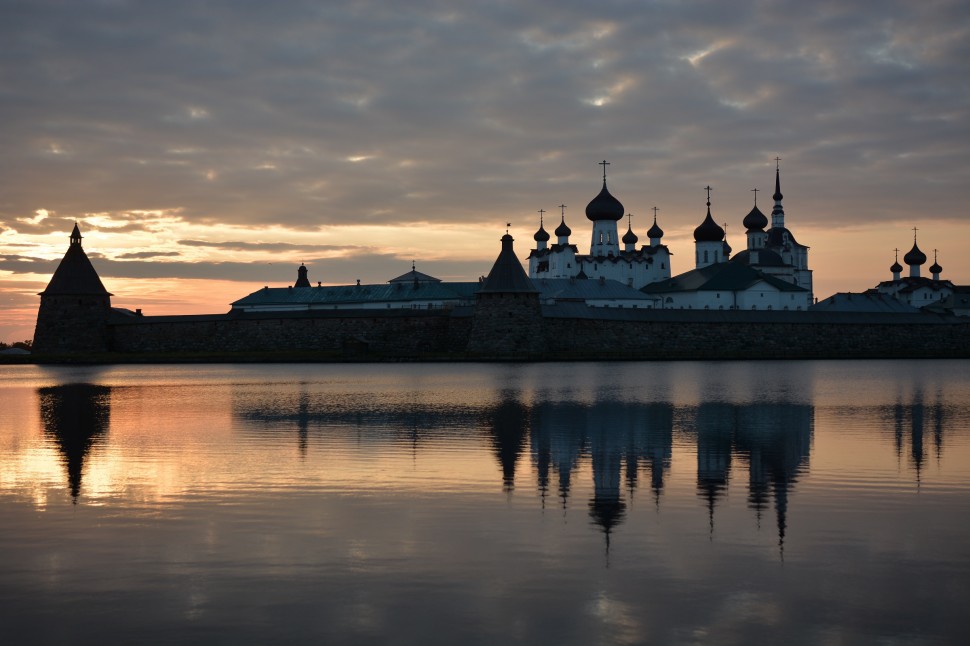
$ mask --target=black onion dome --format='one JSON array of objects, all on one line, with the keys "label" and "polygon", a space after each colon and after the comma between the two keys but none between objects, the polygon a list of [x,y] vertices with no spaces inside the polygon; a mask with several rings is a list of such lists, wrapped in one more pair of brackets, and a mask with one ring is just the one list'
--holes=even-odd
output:
[{"label": "black onion dome", "polygon": [[541,224],[539,229],[534,235],[534,240],[538,242],[543,241],[547,241],[550,239],[550,235],[545,231],[543,226]]},{"label": "black onion dome", "polygon": [[929,271],[934,274],[938,274],[942,272],[942,267],[935,261],[933,265],[930,266]]},{"label": "black onion dome", "polygon": [[623,244],[634,244],[638,241],[638,237],[632,230],[632,228],[628,227],[628,231],[623,235],[622,240]]},{"label": "black onion dome", "polygon": [[709,207],[708,208],[707,215],[703,222],[694,231],[694,237],[696,242],[718,242],[724,239],[725,232],[712,218]]},{"label": "black onion dome", "polygon": [[732,251],[732,249],[726,240],[723,242],[722,249],[725,256],[729,256]]},{"label": "black onion dome", "polygon": [[655,220],[653,224],[647,233],[649,238],[663,238],[664,232],[658,225]]},{"label": "black onion dome", "polygon": [[896,260],[890,268],[891,273],[897,273],[902,272],[903,268],[898,262]]},{"label": "black onion dome", "polygon": [[752,210],[745,216],[742,222],[748,232],[759,231],[763,231],[769,222],[767,216],[764,215],[757,206],[754,206]]},{"label": "black onion dome", "polygon": [[926,255],[920,250],[915,242],[914,243],[913,247],[904,257],[904,262],[908,265],[924,265],[927,259]]},{"label": "black onion dome", "polygon": [[611,220],[618,221],[622,219],[625,213],[625,209],[621,202],[611,195],[604,180],[602,191],[586,206],[586,215],[589,220],[594,221]]},{"label": "black onion dome", "polygon": [[557,236],[562,237],[567,237],[571,235],[571,229],[565,224],[563,215],[562,219],[561,224],[556,228],[554,232]]}]

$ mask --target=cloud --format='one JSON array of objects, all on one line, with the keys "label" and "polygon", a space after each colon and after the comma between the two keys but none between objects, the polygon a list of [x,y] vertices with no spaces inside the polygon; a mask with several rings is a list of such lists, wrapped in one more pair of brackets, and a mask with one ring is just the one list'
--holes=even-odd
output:
[{"label": "cloud", "polygon": [[351,245],[330,245],[308,244],[276,243],[230,241],[178,240],[178,244],[186,246],[207,248],[223,250],[246,251],[278,252],[282,251],[289,252],[305,251],[309,252],[332,251],[346,252],[359,251],[362,247]]},{"label": "cloud", "polygon": [[750,185],[769,183],[768,160],[780,153],[791,176],[806,177],[803,200],[819,221],[842,219],[818,194],[849,204],[869,200],[873,210],[858,217],[898,217],[898,195],[876,195],[896,178],[906,181],[907,199],[943,213],[945,188],[957,190],[967,170],[968,110],[968,9],[960,2],[917,4],[900,1],[877,5],[828,3],[810,8],[795,2],[738,4],[708,3],[592,6],[580,3],[443,7],[437,2],[414,2],[407,11],[377,2],[325,6],[301,1],[270,9],[256,4],[172,2],[163,7],[123,3],[77,6],[39,2],[24,4],[0,28],[4,44],[6,133],[0,191],[6,197],[0,218],[7,227],[45,207],[67,219],[94,212],[179,208],[189,222],[287,226],[300,230],[343,224],[476,221],[496,213],[525,213],[561,201],[582,204],[597,192],[595,160],[609,156],[617,185],[640,211],[659,201],[685,210],[712,177],[745,198]]}]

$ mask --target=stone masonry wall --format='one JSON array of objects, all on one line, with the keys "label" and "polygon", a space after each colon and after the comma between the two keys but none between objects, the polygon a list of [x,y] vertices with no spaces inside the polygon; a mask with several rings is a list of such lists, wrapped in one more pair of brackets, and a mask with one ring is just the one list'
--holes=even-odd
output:
[{"label": "stone masonry wall", "polygon": [[818,322],[790,323],[631,321],[547,318],[545,322],[550,355],[574,355],[579,348],[584,358],[717,359],[746,358],[872,358],[895,357],[970,357],[970,322],[945,324],[884,323],[880,324],[822,323]]},{"label": "stone masonry wall", "polygon": [[534,359],[664,359],[970,357],[970,320],[882,316],[854,323],[850,319],[793,313],[789,316],[704,317],[701,313],[668,320],[648,313],[592,316],[538,316],[531,303],[509,308],[509,302],[494,302],[471,315],[401,311],[391,314],[361,312],[249,318],[213,317],[146,317],[140,321],[109,325],[111,350],[124,353],[220,353],[316,351],[377,358]]},{"label": "stone masonry wall", "polygon": [[243,318],[239,319],[212,317],[161,317],[158,321],[146,316],[143,322],[111,325],[111,349],[121,353],[218,352],[328,351],[361,354],[377,353],[387,356],[407,356],[449,353],[457,342],[463,350],[468,338],[455,338],[456,330],[449,323],[449,314],[425,315],[419,314],[400,316],[362,315]]}]

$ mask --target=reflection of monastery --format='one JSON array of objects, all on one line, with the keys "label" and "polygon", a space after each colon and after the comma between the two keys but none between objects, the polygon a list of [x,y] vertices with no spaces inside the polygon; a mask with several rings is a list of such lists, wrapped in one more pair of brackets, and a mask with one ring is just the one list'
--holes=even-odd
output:
[{"label": "reflection of monastery", "polygon": [[[502,239],[502,249],[489,274],[476,282],[444,282],[415,269],[383,284],[336,286],[311,285],[308,268],[300,265],[294,286],[263,288],[233,303],[229,313],[193,316],[151,316],[110,306],[110,295],[81,246],[81,231],[75,225],[67,252],[42,295],[33,347],[39,353],[111,352],[137,354],[184,352],[237,353],[257,352],[322,353],[363,356],[634,358],[881,356],[947,356],[970,352],[970,324],[956,316],[970,314],[970,289],[940,278],[941,267],[935,259],[927,279],[919,271],[927,259],[915,243],[903,259],[910,267],[906,278],[898,261],[892,266],[893,278],[862,294],[838,294],[815,304],[807,247],[798,242],[786,224],[778,167],[770,219],[755,205],[742,221],[746,231],[746,249],[733,255],[723,227],[714,222],[709,187],[706,214],[694,231],[695,247],[694,268],[676,275],[656,214],[646,236],[650,243],[641,245],[623,205],[608,191],[604,169],[602,188],[585,209],[593,230],[588,254],[579,252],[562,206],[553,244],[541,216],[526,274],[507,233]],[[617,224],[627,216],[627,231],[620,237]],[[752,354],[751,337],[759,338],[758,351]]]},{"label": "reflection of monastery", "polygon": [[[482,443],[497,461],[496,485],[509,495],[532,476],[540,507],[555,505],[567,512],[578,504],[573,499],[576,489],[591,490],[591,498],[578,503],[608,541],[633,508],[638,489],[649,487],[646,505],[660,514],[676,451],[696,454],[696,495],[707,512],[698,511],[713,539],[716,534],[717,507],[724,504],[730,487],[746,488],[746,504],[759,528],[765,515],[774,515],[779,550],[784,550],[791,496],[800,477],[807,472],[814,434],[814,407],[795,402],[735,403],[705,401],[693,406],[676,406],[666,401],[642,403],[600,399],[591,404],[544,400],[531,405],[520,400],[521,393],[509,390],[502,401],[488,406],[415,404],[409,401],[364,410],[304,385],[297,391],[242,389],[233,400],[233,413],[245,433],[257,433],[275,449],[282,437],[292,432],[302,459],[341,435],[363,452],[386,452],[389,446],[421,453],[429,442],[456,436]],[[83,495],[82,479],[86,459],[96,445],[110,442],[111,388],[87,383],[38,388],[40,414],[46,434],[60,454],[73,500]],[[940,401],[926,403],[922,393],[916,393],[911,403],[882,407],[860,407],[855,413],[879,421],[879,427],[892,437],[899,458],[906,448],[918,482],[925,459],[925,435],[930,434],[937,460],[941,457],[949,411]],[[592,474],[591,488],[577,481],[576,473]],[[681,469],[692,463],[680,460]]]}]

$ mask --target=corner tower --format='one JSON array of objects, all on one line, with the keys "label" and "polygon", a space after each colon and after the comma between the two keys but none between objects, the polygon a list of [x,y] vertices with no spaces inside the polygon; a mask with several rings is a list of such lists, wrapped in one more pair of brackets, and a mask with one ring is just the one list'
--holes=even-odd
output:
[{"label": "corner tower", "polygon": [[38,353],[71,353],[107,351],[109,346],[107,324],[111,309],[110,302],[111,295],[105,288],[82,247],[82,236],[76,222],[70,237],[70,245],[45,290],[40,293],[41,300],[34,337],[33,350]]},{"label": "corner tower", "polygon": [[542,352],[545,348],[539,293],[532,281],[526,274],[514,251],[512,236],[507,233],[501,238],[502,249],[491,270],[480,286],[476,301],[469,341],[467,348],[471,353],[496,357],[523,358]]}]

